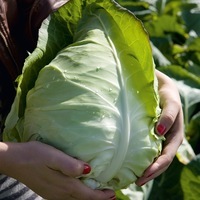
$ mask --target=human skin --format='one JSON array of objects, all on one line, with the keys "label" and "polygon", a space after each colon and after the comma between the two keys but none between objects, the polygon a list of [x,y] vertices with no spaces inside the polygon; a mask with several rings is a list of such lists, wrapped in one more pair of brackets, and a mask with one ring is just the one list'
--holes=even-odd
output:
[{"label": "human skin", "polygon": [[[114,199],[114,191],[108,190],[101,191],[97,190],[93,190],[89,188],[76,178],[82,174],[84,170],[84,164],[83,162],[70,157],[62,152],[50,146],[38,142],[16,143],[6,143],[0,142],[0,173],[10,176],[17,179],[28,186],[42,197],[46,199],[60,200],[64,199],[70,200],[74,199],[89,200],[101,200]],[[172,161],[183,138],[183,125],[181,104],[178,92],[172,81],[163,74],[157,71],[156,74],[159,81],[159,92],[161,100],[161,106],[163,109],[158,125],[161,124],[158,134],[161,131],[166,138],[163,150],[161,155],[145,172],[142,177],[139,178],[136,183],[141,185],[154,178],[166,170]],[[35,0],[12,0],[8,1],[2,1],[4,4],[5,13],[8,19],[8,24],[11,29],[8,33],[13,32],[15,33],[22,29],[16,29],[18,16],[19,13],[17,9],[21,5],[23,9],[25,8],[26,14],[23,19],[33,19],[33,15],[29,18],[29,13],[35,13],[29,8],[39,8],[36,6],[32,6]],[[13,41],[18,40],[19,46],[16,43],[17,51],[14,53],[20,53],[29,50],[27,43],[22,52],[20,50],[25,38],[23,33],[23,37],[17,38]],[[42,13],[37,13],[30,27],[33,27],[34,33],[38,28],[41,20],[36,23],[36,19],[41,19],[38,17],[46,10],[42,9]],[[46,0],[44,4],[46,8],[48,4],[52,5],[54,4],[49,2],[62,2],[66,2],[67,0],[56,1],[52,0]],[[34,49],[37,39],[30,46]],[[19,58],[21,54],[17,54],[11,58]],[[15,34],[12,36],[22,36],[19,34]],[[27,26],[23,28],[27,31]],[[17,65],[21,65],[19,61]],[[24,24],[19,24],[23,27]],[[42,1],[36,1],[41,3]]]},{"label": "human skin", "polygon": [[159,120],[156,125],[156,131],[158,135],[165,135],[166,140],[163,145],[163,149],[161,155],[156,159],[154,163],[147,168],[144,173],[136,182],[137,186],[141,186],[163,173],[169,166],[173,160],[175,156],[177,151],[183,140],[184,134],[184,129],[183,114],[182,109],[181,102],[178,90],[172,79],[157,70],[156,75],[158,79],[158,87],[160,99],[160,107],[162,108],[162,112]]},{"label": "human skin", "polygon": [[[0,173],[10,176],[20,181],[25,184],[42,197],[49,200],[73,200],[77,199],[86,200],[102,200],[115,199],[115,193],[111,190],[93,190],[82,183],[77,177],[78,177],[85,173],[84,168],[88,165],[80,160],[75,159],[48,145],[35,141],[31,141],[33,142],[19,143],[10,142],[6,143],[0,142]],[[181,103],[178,91],[172,80],[162,73],[156,70],[156,75],[158,79],[159,85],[160,105],[162,109],[162,113],[156,126],[157,134],[165,135],[166,139],[161,156],[152,164],[136,182],[136,184],[140,186],[153,179],[165,171],[171,163],[183,139],[183,116],[181,107]]]},{"label": "human skin", "polygon": [[35,141],[30,142],[22,143],[0,143],[0,172],[4,174],[8,175],[20,181],[25,184],[38,194],[44,198],[50,200],[72,200],[76,199],[87,200],[108,200],[113,198],[116,193],[110,190],[99,191],[101,190],[93,190],[88,187],[81,182],[77,177],[81,176],[84,172],[84,162],[75,159],[52,147],[42,143]]}]

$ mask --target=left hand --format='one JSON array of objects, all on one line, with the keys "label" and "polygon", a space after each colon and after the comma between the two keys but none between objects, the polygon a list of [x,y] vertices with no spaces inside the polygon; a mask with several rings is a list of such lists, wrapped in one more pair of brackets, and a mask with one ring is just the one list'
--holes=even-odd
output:
[{"label": "left hand", "polygon": [[156,71],[156,75],[158,79],[158,90],[160,98],[160,104],[162,111],[160,118],[156,125],[156,131],[158,135],[165,135],[166,139],[164,143],[161,155],[146,169],[144,173],[136,182],[137,186],[141,186],[163,173],[169,166],[173,160],[175,156],[177,151],[183,140],[184,134],[184,129],[183,114],[182,109],[181,102],[178,90],[174,83],[169,77],[158,71]]}]

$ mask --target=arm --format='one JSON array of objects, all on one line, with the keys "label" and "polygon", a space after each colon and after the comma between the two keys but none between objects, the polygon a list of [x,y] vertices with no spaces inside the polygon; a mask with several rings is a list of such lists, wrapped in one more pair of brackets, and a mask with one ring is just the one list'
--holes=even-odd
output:
[{"label": "arm", "polygon": [[178,91],[175,84],[173,82],[169,77],[158,71],[156,71],[156,75],[158,79],[159,86],[160,104],[162,111],[160,118],[156,126],[156,130],[158,135],[165,135],[166,139],[163,146],[162,154],[158,158],[152,165],[147,168],[142,177],[137,180],[136,184],[140,186],[144,185],[147,182],[155,178],[165,171],[169,166],[173,160],[179,147],[182,143],[184,130],[183,126],[184,126],[182,109],[181,102]]}]

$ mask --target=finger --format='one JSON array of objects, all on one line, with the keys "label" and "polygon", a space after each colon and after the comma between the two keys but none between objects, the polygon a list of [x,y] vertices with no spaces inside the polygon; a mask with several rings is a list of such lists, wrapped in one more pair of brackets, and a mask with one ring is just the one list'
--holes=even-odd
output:
[{"label": "finger", "polygon": [[[103,200],[101,199],[110,200],[115,200],[116,198],[115,192],[111,190],[105,189],[107,190],[93,190],[94,193],[96,193],[91,196],[93,197],[92,199],[97,200]],[[97,197],[96,199],[95,197],[94,199],[94,195]]]},{"label": "finger", "polygon": [[74,179],[69,177],[70,178],[66,181],[64,182],[66,183],[65,186],[67,188],[63,188],[65,192],[66,190],[71,191],[67,193],[71,198],[75,199],[88,200],[110,200],[114,198],[115,196],[115,192],[111,190],[105,189],[107,190],[95,190],[90,188],[83,183],[78,179]]},{"label": "finger", "polygon": [[164,155],[162,156],[160,156],[152,165],[148,167],[144,174],[141,177],[137,179],[136,184],[136,185],[141,186],[145,184],[149,181],[155,178],[164,172],[169,166],[171,162],[171,161],[168,160],[168,156]]},{"label": "finger", "polygon": [[136,182],[137,185],[140,186],[144,185],[144,184],[153,179],[157,177],[165,171],[169,166],[173,160],[174,157],[176,152],[176,146],[178,146],[171,143],[170,142],[169,146],[164,147],[164,149],[162,155],[157,158],[145,171],[142,177],[139,178]]},{"label": "finger", "polygon": [[[56,180],[54,181],[59,183],[58,184],[55,190],[58,192],[54,195],[56,196],[51,196],[51,199],[54,200],[58,199],[61,200],[69,199],[70,200],[76,199],[87,200],[110,200],[114,198],[116,196],[115,195],[114,191],[110,190],[94,190],[85,185],[85,184],[78,179],[74,179],[76,178],[62,176],[61,174],[58,174],[58,176],[56,176],[58,180]],[[56,185],[52,185],[52,188],[54,188],[55,186]],[[50,182],[50,184],[53,184],[53,182]]]},{"label": "finger", "polygon": [[173,160],[179,147],[183,140],[184,134],[184,132],[182,126],[179,125],[179,123],[182,123],[182,112],[179,112],[178,117],[177,115],[176,125],[175,125],[171,128],[170,133],[166,134],[166,139],[163,145],[163,148],[161,156],[160,156],[155,160],[153,164],[148,167],[145,171],[142,177],[139,178],[136,182],[136,184],[140,186],[151,180],[155,178],[164,172],[169,166]]},{"label": "finger", "polygon": [[51,152],[49,152],[50,161],[47,162],[48,167],[54,170],[59,171],[68,176],[73,177],[78,177],[84,174],[89,174],[91,170],[91,167],[86,163],[70,156],[61,151],[56,149],[52,147]]},{"label": "finger", "polygon": [[77,193],[74,194],[77,194],[76,199],[89,200],[114,200],[116,198],[115,195],[114,191],[110,190],[93,190],[89,188],[83,188],[83,190],[77,190],[79,191],[78,195]]},{"label": "finger", "polygon": [[177,88],[172,79],[157,70],[156,73],[158,80],[159,84],[158,87],[159,85],[158,91],[159,89],[160,105],[161,109],[162,107],[162,112],[158,122],[156,126],[156,131],[158,135],[165,135],[170,129],[174,123],[178,114],[182,108],[181,103],[180,96]]},{"label": "finger", "polygon": [[175,155],[177,151],[183,140],[184,136],[184,128],[183,123],[184,125],[183,118],[183,114],[182,109],[180,109],[178,114],[176,120],[169,131],[165,136],[166,139],[163,145],[162,155],[166,155],[170,158],[171,157],[173,158]]},{"label": "finger", "polygon": [[157,122],[156,126],[156,130],[157,134],[161,135],[165,135],[171,128],[175,121],[181,109],[179,103],[175,101],[165,101],[162,105],[162,112],[158,122]]},{"label": "finger", "polygon": [[84,187],[83,193],[84,191],[84,194],[87,194],[86,197],[83,198],[83,195],[81,195],[82,192],[78,194],[79,196],[78,195],[77,199],[88,200],[112,200],[116,199],[115,192],[111,190],[105,189],[107,190],[93,190],[89,188],[87,191]]}]

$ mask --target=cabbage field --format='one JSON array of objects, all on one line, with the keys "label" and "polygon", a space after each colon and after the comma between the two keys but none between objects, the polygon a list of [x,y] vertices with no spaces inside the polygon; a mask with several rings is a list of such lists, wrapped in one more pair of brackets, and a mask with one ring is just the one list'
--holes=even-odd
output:
[{"label": "cabbage field", "polygon": [[154,180],[153,185],[147,187],[139,188],[137,192],[133,195],[130,191],[124,191],[128,196],[122,196],[118,199],[129,199],[168,200],[197,200],[200,196],[200,110],[200,0],[146,0],[142,1],[138,0],[118,0],[119,3],[133,12],[143,23],[149,34],[151,39],[156,67],[161,71],[173,78],[179,89],[184,113],[185,133],[185,140],[172,164],[167,171]]}]

